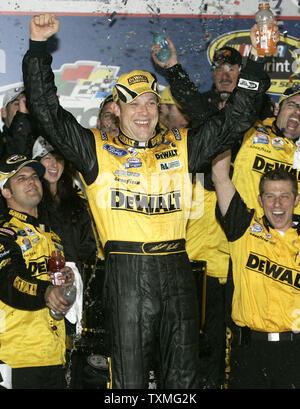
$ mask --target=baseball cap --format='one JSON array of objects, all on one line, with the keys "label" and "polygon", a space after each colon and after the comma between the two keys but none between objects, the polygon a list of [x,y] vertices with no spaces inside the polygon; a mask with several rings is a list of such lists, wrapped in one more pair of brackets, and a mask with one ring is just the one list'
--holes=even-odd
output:
[{"label": "baseball cap", "polygon": [[231,47],[227,46],[219,49],[215,51],[212,62],[212,68],[215,69],[216,67],[225,63],[242,65],[242,57],[240,53],[235,49]]},{"label": "baseball cap", "polygon": [[36,140],[33,146],[32,154],[32,158],[38,160],[39,160],[49,153],[54,151],[55,150],[52,145],[45,140],[42,136],[39,136]]},{"label": "baseball cap", "polygon": [[300,84],[297,84],[292,87],[287,88],[281,96],[279,100],[279,104],[280,104],[285,100],[295,95],[300,94]]},{"label": "baseball cap", "polygon": [[9,90],[7,92],[4,96],[3,99],[3,107],[7,107],[7,105],[15,100],[20,94],[24,92],[24,87],[22,86],[20,87],[16,87]]},{"label": "baseball cap", "polygon": [[160,97],[158,89],[158,83],[157,79],[155,75],[147,71],[135,70],[128,73],[121,75],[117,81],[113,89],[113,100],[116,101],[119,99],[126,103],[130,103],[137,97],[145,93],[150,92],[155,94]]},{"label": "baseball cap", "polygon": [[179,108],[181,109],[181,107],[173,97],[171,93],[170,86],[166,86],[168,87],[165,87],[161,94],[160,104],[170,104],[175,105]]},{"label": "baseball cap", "polygon": [[44,175],[45,169],[43,165],[39,162],[35,160],[28,158],[24,155],[20,154],[10,154],[2,158],[0,162],[0,190],[2,190],[4,186],[8,179],[15,175],[21,169],[26,166],[30,166],[37,172],[38,176],[42,177]]}]

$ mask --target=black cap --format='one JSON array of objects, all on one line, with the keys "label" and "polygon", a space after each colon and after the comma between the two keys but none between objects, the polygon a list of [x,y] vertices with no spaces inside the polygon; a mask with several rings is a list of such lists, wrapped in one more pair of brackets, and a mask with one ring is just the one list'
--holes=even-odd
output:
[{"label": "black cap", "polygon": [[24,155],[20,154],[11,154],[3,157],[0,162],[0,189],[2,190],[7,180],[15,174],[21,169],[26,166],[32,167],[41,178],[44,174],[46,168],[39,162],[35,160],[28,158]]},{"label": "black cap", "polygon": [[227,46],[219,49],[215,51],[212,62],[212,67],[213,69],[220,65],[226,63],[234,65],[235,64],[242,65],[242,57],[240,53],[235,49],[231,47]]}]

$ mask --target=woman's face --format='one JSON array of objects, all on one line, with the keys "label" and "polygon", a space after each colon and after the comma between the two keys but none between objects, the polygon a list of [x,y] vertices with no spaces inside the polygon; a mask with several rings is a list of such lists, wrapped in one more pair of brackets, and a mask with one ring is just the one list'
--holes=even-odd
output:
[{"label": "woman's face", "polygon": [[55,183],[57,183],[61,176],[63,172],[64,168],[64,159],[62,158],[58,155],[54,153],[49,153],[43,157],[40,161],[44,166],[45,168],[45,172],[44,177],[50,184]]}]

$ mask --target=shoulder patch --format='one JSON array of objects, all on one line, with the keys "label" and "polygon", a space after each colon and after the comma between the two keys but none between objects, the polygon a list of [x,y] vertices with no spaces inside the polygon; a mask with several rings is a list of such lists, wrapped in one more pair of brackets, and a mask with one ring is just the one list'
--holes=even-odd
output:
[{"label": "shoulder patch", "polygon": [[0,227],[0,234],[7,236],[7,237],[16,236],[15,230],[14,232],[12,229],[11,229],[3,227]]}]

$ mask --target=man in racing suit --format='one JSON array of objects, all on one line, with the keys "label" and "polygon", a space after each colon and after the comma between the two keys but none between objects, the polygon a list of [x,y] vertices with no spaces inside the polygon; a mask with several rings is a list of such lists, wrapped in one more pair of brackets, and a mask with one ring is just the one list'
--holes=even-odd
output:
[{"label": "man in racing suit", "polygon": [[[60,295],[58,286],[52,286],[47,269],[48,260],[52,250],[62,249],[59,237],[47,227],[39,223],[37,216],[37,206],[42,196],[42,187],[39,178],[44,172],[44,167],[39,162],[28,159],[23,155],[15,154],[4,157],[0,164],[0,186],[1,192],[7,203],[8,208],[0,223],[0,365],[0,385],[6,388],[64,388],[64,378],[63,365],[65,361],[65,329],[64,320],[58,321],[53,319],[49,312],[49,308],[59,312],[68,310]],[[69,267],[65,267],[63,271],[70,271]]]},{"label": "man in racing suit", "polygon": [[160,360],[160,386],[164,388],[198,388],[198,310],[194,284],[187,255],[185,251],[185,230],[190,207],[191,187],[189,172],[198,172],[218,154],[229,148],[236,142],[231,136],[233,128],[248,129],[255,119],[255,100],[257,95],[265,91],[270,83],[254,62],[248,64],[234,96],[223,110],[195,131],[181,130],[158,130],[158,85],[154,76],[147,71],[136,71],[121,75],[114,88],[114,110],[120,121],[120,134],[116,137],[81,127],[73,116],[59,105],[51,65],[51,57],[46,50],[46,40],[59,31],[59,22],[54,15],[47,14],[34,17],[31,21],[31,34],[30,49],[23,59],[23,76],[30,109],[51,144],[57,147],[78,169],[86,186],[86,192],[105,251],[106,261],[106,293],[112,342],[112,388],[147,388],[149,371],[158,345]]},{"label": "man in racing suit", "polygon": [[229,177],[230,155],[225,153],[215,159],[212,173],[218,199],[217,215],[221,222],[229,242],[234,285],[231,310],[233,338],[231,346],[229,388],[299,388],[300,384],[299,366],[300,362],[298,353],[300,340],[299,327],[300,288],[299,259],[300,240],[299,217],[293,213],[300,200],[296,177],[285,169],[280,168],[272,170],[261,176],[258,200],[263,209],[263,216],[259,217],[255,209],[249,209],[245,203]]},{"label": "man in racing suit", "polygon": [[[296,159],[299,154],[298,140],[300,136],[300,87],[296,85],[286,89],[279,100],[279,111],[276,118],[267,118],[264,120],[259,120],[248,130],[243,139],[241,146],[233,163],[234,169],[232,178],[233,182],[245,201],[249,208],[255,208],[259,216],[262,216],[263,211],[258,202],[257,197],[257,188],[261,175],[273,169],[283,168],[296,175],[297,182],[300,183],[300,161]],[[298,205],[295,210],[295,214],[300,214],[300,206]]]}]

